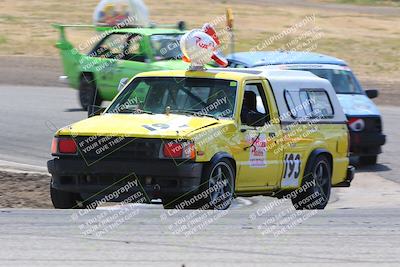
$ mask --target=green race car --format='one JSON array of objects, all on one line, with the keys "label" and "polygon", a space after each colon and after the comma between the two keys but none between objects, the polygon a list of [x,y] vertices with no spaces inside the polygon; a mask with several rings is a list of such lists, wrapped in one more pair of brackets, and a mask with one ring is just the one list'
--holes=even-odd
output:
[{"label": "green race car", "polygon": [[[55,46],[60,50],[65,75],[60,77],[61,80],[68,81],[69,86],[79,90],[79,97],[80,103],[83,109],[87,110],[90,105],[100,106],[103,100],[107,101],[112,100],[118,91],[118,86],[123,78],[130,78],[139,73],[148,71],[174,69],[179,70],[188,68],[188,63],[181,61],[181,51],[179,45],[179,40],[185,32],[179,29],[168,28],[123,28],[117,29],[109,27],[103,27],[76,25],[54,25],[60,32],[60,38]],[[98,33],[97,35],[80,44],[75,48],[70,41],[66,40],[65,29],[71,27],[93,27]],[[79,52],[90,46],[90,50],[86,53]]]}]

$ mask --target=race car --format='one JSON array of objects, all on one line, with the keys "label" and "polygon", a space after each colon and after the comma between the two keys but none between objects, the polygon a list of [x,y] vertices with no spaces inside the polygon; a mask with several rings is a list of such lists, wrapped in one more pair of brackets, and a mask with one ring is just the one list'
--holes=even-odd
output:
[{"label": "race car", "polygon": [[[170,25],[157,25],[150,21],[148,10],[142,0],[101,0],[93,12],[93,25],[63,25],[57,24],[53,25],[60,33],[60,37],[56,45],[60,52],[64,73],[60,78],[61,82],[66,83],[71,87],[79,90],[79,100],[83,109],[87,110],[90,104],[100,106],[103,100],[109,101],[113,99],[118,92],[118,86],[122,79],[126,80],[141,72],[148,71],[172,69],[187,69],[188,63],[181,61],[180,39],[185,32],[185,24],[182,20],[174,26]],[[93,29],[93,34],[88,36],[86,40],[77,43],[75,47],[66,37],[66,30],[71,28],[86,28]]]},{"label": "race car", "polygon": [[95,27],[102,34],[98,40],[96,38],[90,50],[87,54],[80,53],[65,37],[65,29],[71,27],[76,27],[78,26],[58,25],[54,26],[59,29],[61,34],[56,46],[60,51],[64,71],[64,75],[60,79],[67,83],[71,87],[79,90],[79,100],[82,108],[86,110],[91,105],[96,105],[100,106],[103,100],[109,101],[113,99],[118,92],[117,89],[121,79],[126,78],[130,78],[136,74],[146,71],[169,69],[186,69],[189,65],[181,60],[181,52],[179,46],[179,40],[185,32],[179,29],[157,28],[124,28],[118,29]]},{"label": "race car", "polygon": [[189,69],[182,71],[157,71],[138,74],[123,88],[107,109],[89,113],[89,118],[60,129],[52,141],[52,154],[55,158],[48,162],[48,169],[52,176],[50,193],[54,208],[94,208],[105,201],[140,202],[150,202],[154,199],[161,199],[165,208],[227,209],[237,195],[251,196],[259,194],[290,198],[296,209],[323,209],[328,203],[332,186],[350,186],[355,170],[349,164],[348,150],[349,146],[346,119],[331,84],[309,72],[281,70],[268,71],[255,69],[207,69],[203,66],[211,59],[221,66],[226,66],[228,62],[219,50],[220,42],[212,25],[206,23],[202,29],[193,29],[182,37],[180,44],[184,60],[191,63]]},{"label": "race car", "polygon": [[138,74],[130,81],[109,106],[100,114],[60,129],[55,135],[52,145],[53,159],[48,162],[48,169],[51,174],[51,198],[55,208],[93,208],[103,200],[119,202],[139,193],[149,203],[154,199],[161,199],[165,208],[227,209],[236,196],[268,195],[278,197],[289,197],[296,209],[322,209],[327,205],[332,186],[349,186],[355,170],[349,164],[349,140],[346,118],[330,83],[308,72],[287,70],[227,69],[208,69],[210,70],[157,71]]},{"label": "race car", "polygon": [[329,56],[321,54],[308,52],[278,51],[259,51],[257,52],[240,52],[228,55],[229,66],[235,68],[265,67],[269,69],[288,69],[309,71],[320,77],[330,81],[337,94],[340,103],[343,108],[348,120],[348,127],[350,131],[351,143],[350,150],[353,156],[358,156],[361,164],[367,165],[376,164],[378,156],[382,151],[381,147],[386,143],[386,137],[383,131],[381,115],[377,107],[371,99],[378,97],[378,91],[373,89],[369,90],[364,90],[345,61]]}]

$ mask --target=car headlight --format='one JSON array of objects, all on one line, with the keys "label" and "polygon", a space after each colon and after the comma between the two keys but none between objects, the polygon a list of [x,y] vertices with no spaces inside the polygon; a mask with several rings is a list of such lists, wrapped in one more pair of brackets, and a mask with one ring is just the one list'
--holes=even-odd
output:
[{"label": "car headlight", "polygon": [[363,119],[359,118],[349,118],[348,122],[349,128],[353,131],[358,132],[363,131],[365,127],[365,123]]},{"label": "car headlight", "polygon": [[167,142],[162,146],[162,150],[160,154],[162,158],[186,159],[194,159],[196,156],[196,152],[194,143],[190,141],[177,142],[177,141],[172,140],[168,142]]}]

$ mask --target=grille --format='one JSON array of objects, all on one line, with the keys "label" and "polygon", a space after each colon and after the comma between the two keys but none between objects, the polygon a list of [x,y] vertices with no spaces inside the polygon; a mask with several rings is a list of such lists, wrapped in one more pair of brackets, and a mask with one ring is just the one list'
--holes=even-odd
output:
[{"label": "grille", "polygon": [[91,161],[104,158],[115,160],[124,159],[124,160],[145,159],[154,159],[159,157],[159,153],[162,140],[158,139],[129,138],[121,137],[110,137],[100,136],[82,137],[80,136],[75,138],[81,155],[87,160]]},{"label": "grille", "polygon": [[372,132],[381,132],[382,128],[381,121],[380,117],[366,117],[368,118],[364,118],[365,124],[365,130],[363,131]]}]

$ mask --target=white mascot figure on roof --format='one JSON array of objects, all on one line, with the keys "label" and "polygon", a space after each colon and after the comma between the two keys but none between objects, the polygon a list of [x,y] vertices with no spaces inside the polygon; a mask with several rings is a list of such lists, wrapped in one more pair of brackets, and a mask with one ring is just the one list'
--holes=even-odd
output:
[{"label": "white mascot figure on roof", "polygon": [[94,24],[100,26],[114,26],[119,25],[122,27],[149,27],[150,23],[148,10],[146,6],[142,0],[101,0],[97,6],[94,12],[93,17]]},{"label": "white mascot figure on roof", "polygon": [[195,29],[188,32],[182,37],[180,41],[180,45],[183,55],[183,61],[191,63],[190,69],[195,70],[199,70],[204,69],[204,65],[208,63],[213,59],[220,67],[226,67],[228,64],[227,60],[224,58],[218,49],[220,42],[214,28],[211,24],[207,23],[200,29]]}]

